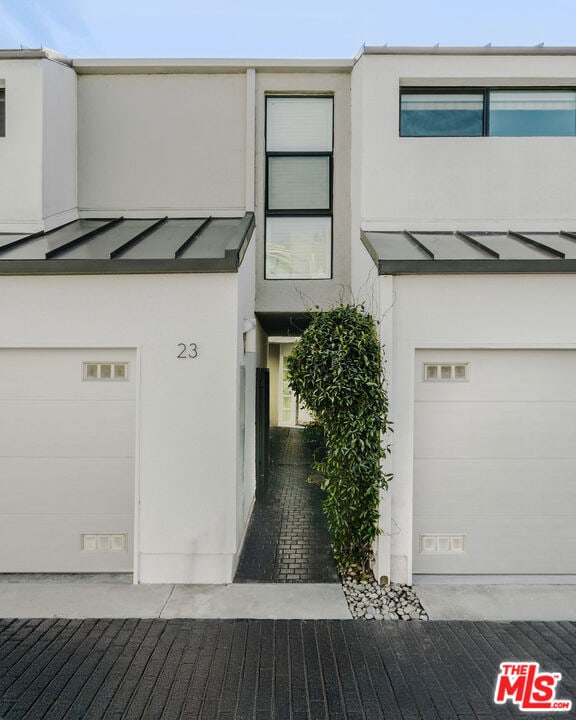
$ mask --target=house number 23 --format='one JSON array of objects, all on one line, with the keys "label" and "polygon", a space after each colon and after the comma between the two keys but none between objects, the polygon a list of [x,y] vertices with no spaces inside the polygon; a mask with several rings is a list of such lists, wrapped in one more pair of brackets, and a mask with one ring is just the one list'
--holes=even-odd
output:
[{"label": "house number 23", "polygon": [[194,359],[198,357],[198,348],[196,343],[188,343],[190,344],[182,343],[178,343],[179,352],[176,358],[183,359]]}]

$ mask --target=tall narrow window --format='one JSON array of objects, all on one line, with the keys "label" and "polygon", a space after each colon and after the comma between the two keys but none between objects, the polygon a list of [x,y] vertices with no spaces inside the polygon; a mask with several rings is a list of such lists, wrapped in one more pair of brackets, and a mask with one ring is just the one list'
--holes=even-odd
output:
[{"label": "tall narrow window", "polygon": [[0,86],[0,137],[5,137],[5,88]]},{"label": "tall narrow window", "polygon": [[332,170],[333,148],[333,97],[284,97],[269,96],[266,103],[266,263],[265,278],[270,279],[322,279],[331,277],[332,251]]}]

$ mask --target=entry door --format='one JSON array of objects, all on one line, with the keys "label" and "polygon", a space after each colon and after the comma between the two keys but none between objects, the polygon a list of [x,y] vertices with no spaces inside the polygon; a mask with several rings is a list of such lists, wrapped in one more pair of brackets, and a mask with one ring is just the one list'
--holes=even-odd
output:
[{"label": "entry door", "polygon": [[288,371],[286,359],[294,346],[293,344],[280,344],[279,363],[279,425],[286,426],[295,426],[297,423],[297,399],[290,387],[288,379]]}]

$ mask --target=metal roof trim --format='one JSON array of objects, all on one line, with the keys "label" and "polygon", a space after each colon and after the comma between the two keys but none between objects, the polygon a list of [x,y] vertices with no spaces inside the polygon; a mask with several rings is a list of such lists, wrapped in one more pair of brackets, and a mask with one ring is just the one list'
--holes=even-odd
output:
[{"label": "metal roof trim", "polygon": [[[501,258],[494,252],[492,257],[482,258],[452,258],[403,259],[383,257],[382,248],[379,252],[361,229],[360,238],[376,265],[380,275],[427,274],[473,274],[477,273],[494,274],[564,273],[569,274],[576,273],[576,258],[564,257],[564,253],[527,238],[527,245],[538,247],[548,253],[548,257],[522,258]],[[411,243],[412,237],[418,231],[413,231],[408,234],[404,231],[384,231],[380,232],[371,230],[371,235],[405,235],[407,244]],[[483,245],[470,234],[457,231],[433,231],[442,234],[454,234],[465,240],[472,239],[474,244]],[[523,242],[523,236],[531,233],[510,233],[514,241]],[[554,233],[570,237],[571,233],[564,231],[550,231]],[[492,233],[498,235],[509,234],[505,231]],[[490,236],[489,232],[482,235]]]},{"label": "metal roof trim", "polygon": [[361,50],[359,55],[486,55],[509,55],[513,56],[530,55],[535,55],[539,56],[546,55],[576,56],[576,46],[494,46],[490,45],[482,46],[438,46],[364,46]]},{"label": "metal roof trim", "polygon": [[70,275],[157,274],[210,273],[233,273],[238,270],[232,258],[222,258],[168,259],[137,259],[125,260],[119,259],[83,260],[66,260],[62,259],[40,260],[0,260],[0,275]]},{"label": "metal roof trim", "polygon": [[388,260],[378,259],[378,271],[380,275],[431,274],[499,274],[562,273],[569,274],[576,273],[576,259],[569,259],[552,258],[543,260],[480,259],[423,261],[417,260]]},{"label": "metal roof trim", "polygon": [[[100,274],[181,273],[206,273],[237,272],[253,235],[255,224],[254,212],[248,212],[241,217],[226,245],[216,243],[214,256],[205,257],[153,257],[133,258],[122,257],[124,251],[138,242],[143,236],[142,231],[114,250],[111,257],[103,258],[70,258],[60,254],[61,247],[45,256],[3,259],[0,252],[0,275],[60,275],[79,274],[96,275]],[[92,236],[96,237],[104,231],[113,232],[113,225],[121,222],[130,223],[129,219],[115,218],[112,222],[67,243],[63,247],[67,247],[72,244],[89,243]],[[159,223],[171,220],[162,218],[150,228],[144,231],[147,236]],[[16,245],[23,244],[27,238],[21,238]],[[212,222],[218,222],[219,218],[212,218]]]},{"label": "metal roof trim", "polygon": [[255,227],[255,216],[253,212],[246,213],[239,226],[239,232],[241,232],[241,240],[238,248],[227,248],[225,251],[225,258],[232,258],[235,264],[236,270],[240,267],[254,231]]}]

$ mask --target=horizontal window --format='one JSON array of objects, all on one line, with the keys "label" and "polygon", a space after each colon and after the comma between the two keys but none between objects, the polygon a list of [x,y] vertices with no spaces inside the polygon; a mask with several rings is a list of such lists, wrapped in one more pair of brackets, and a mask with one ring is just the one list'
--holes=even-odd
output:
[{"label": "horizontal window", "polygon": [[330,156],[310,157],[300,157],[296,156],[282,157],[270,156],[268,160],[268,210],[330,210]]},{"label": "horizontal window", "polygon": [[401,100],[401,135],[406,136],[479,136],[483,134],[484,100],[484,94],[403,94]]},{"label": "horizontal window", "polygon": [[326,279],[330,277],[331,269],[331,217],[268,217],[266,221],[266,279]]},{"label": "horizontal window", "polygon": [[5,137],[5,88],[0,87],[0,137]]},{"label": "horizontal window", "polygon": [[489,134],[495,136],[574,136],[576,132],[576,92],[570,91],[529,91],[491,91],[489,98]]},{"label": "horizontal window", "polygon": [[332,152],[332,109],[333,101],[331,97],[267,97],[266,137],[266,148],[268,152]]},{"label": "horizontal window", "polygon": [[559,89],[490,89],[486,88],[449,90],[443,89],[402,89],[400,100],[400,135],[407,137],[506,136],[526,137],[563,136],[576,136],[576,91]]}]

